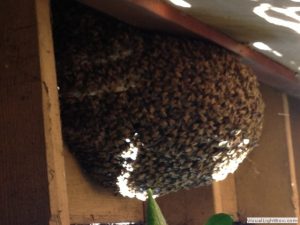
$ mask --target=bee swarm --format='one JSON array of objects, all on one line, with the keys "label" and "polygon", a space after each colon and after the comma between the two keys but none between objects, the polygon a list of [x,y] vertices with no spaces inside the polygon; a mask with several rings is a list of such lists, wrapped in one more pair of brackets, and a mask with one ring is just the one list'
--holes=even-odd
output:
[{"label": "bee swarm", "polygon": [[128,25],[74,2],[63,5],[53,2],[53,22],[63,131],[64,139],[84,170],[93,180],[102,185],[117,190],[124,184],[128,192],[120,190],[121,194],[131,197],[139,197],[149,187],[158,195],[209,184],[213,181],[225,178],[228,173],[234,171],[238,165],[256,145],[261,134],[264,106],[255,76],[249,68],[241,63],[237,56],[221,47],[204,40],[179,37],[154,32],[144,31]]}]

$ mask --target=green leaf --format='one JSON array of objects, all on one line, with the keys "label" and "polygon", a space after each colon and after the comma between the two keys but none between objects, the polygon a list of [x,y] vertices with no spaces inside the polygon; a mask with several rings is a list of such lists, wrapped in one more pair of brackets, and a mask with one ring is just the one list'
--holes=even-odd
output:
[{"label": "green leaf", "polygon": [[233,224],[233,220],[231,216],[224,213],[218,213],[220,214],[216,214],[212,216],[211,216],[205,224],[206,225],[231,225]]},{"label": "green leaf", "polygon": [[157,203],[153,197],[153,194],[151,189],[148,189],[147,192],[148,196],[147,203],[147,225],[167,225],[167,224]]}]

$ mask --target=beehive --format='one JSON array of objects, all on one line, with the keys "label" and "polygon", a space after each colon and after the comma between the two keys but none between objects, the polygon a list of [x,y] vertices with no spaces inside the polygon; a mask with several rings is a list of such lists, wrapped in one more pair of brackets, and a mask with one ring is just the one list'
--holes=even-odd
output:
[{"label": "beehive", "polygon": [[97,183],[114,189],[126,196],[143,199],[146,188],[152,188],[157,195],[161,195],[182,189],[186,189],[209,184],[214,180],[224,179],[229,172],[233,172],[257,143],[261,132],[264,106],[255,76],[250,69],[241,63],[236,55],[220,47],[205,40],[177,37],[165,34],[140,30],[85,7],[77,3],[68,3],[64,5],[55,5],[54,30],[64,138],[85,171]]}]

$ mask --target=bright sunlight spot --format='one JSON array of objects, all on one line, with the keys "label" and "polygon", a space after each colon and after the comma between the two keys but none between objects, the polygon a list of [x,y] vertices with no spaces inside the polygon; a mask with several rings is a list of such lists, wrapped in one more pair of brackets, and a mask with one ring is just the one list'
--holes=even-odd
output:
[{"label": "bright sunlight spot", "polygon": [[[217,162],[213,170],[212,177],[215,181],[220,181],[225,179],[229,173],[234,173],[238,167],[241,162],[245,159],[249,151],[248,147],[246,146],[250,143],[250,139],[246,138],[242,138],[238,146],[239,148],[238,150],[234,149],[229,150],[227,153],[227,158],[222,158],[222,162],[218,162],[217,163],[222,156],[222,152],[219,153],[214,156],[213,157],[213,161],[214,161]],[[222,146],[227,145],[227,147],[229,147],[233,144],[227,141],[221,141],[218,146]],[[238,136],[241,133],[240,130],[234,135]]]},{"label": "bright sunlight spot", "polygon": [[[263,3],[253,9],[253,12],[264,19],[268,22],[279,26],[283,26],[293,30],[298,33],[300,34],[300,17],[297,13],[300,11],[300,7],[289,7],[285,8],[275,7],[270,4],[266,3]],[[271,11],[282,14],[283,15],[289,17],[293,20],[295,20],[295,22],[287,20],[273,16],[268,15],[267,12],[269,12]]]},{"label": "bright sunlight spot", "polygon": [[237,159],[228,159],[223,161],[219,163],[215,166],[215,170],[212,175],[212,178],[216,181],[220,181],[225,179],[229,173],[234,173],[238,167],[241,162],[246,158],[248,151],[245,151],[241,153]]},{"label": "bright sunlight spot", "polygon": [[280,57],[282,57],[282,54],[280,52],[273,50],[272,49],[272,53],[277,56]]},{"label": "bright sunlight spot", "polygon": [[274,50],[270,47],[264,43],[260,42],[254,42],[252,45],[256,48],[264,51],[268,51],[271,52],[278,57],[282,57],[283,55],[279,52],[275,50]]},{"label": "bright sunlight spot", "polygon": [[254,42],[253,45],[254,47],[261,50],[270,51],[272,50],[269,46],[261,42]]},{"label": "bright sunlight spot", "polygon": [[[146,191],[139,192],[130,188],[128,184],[128,180],[130,176],[130,173],[134,170],[133,166],[134,160],[136,160],[138,153],[138,148],[133,144],[129,138],[126,138],[125,141],[130,144],[128,149],[123,151],[121,155],[121,156],[124,160],[124,162],[122,166],[124,170],[122,174],[121,175],[117,177],[117,185],[119,189],[120,194],[126,197],[132,198],[136,198],[140,200],[144,201],[147,199],[147,195]],[[131,164],[127,162],[128,158],[132,160]],[[136,137],[139,134],[135,134]],[[157,195],[152,197],[157,197]]]},{"label": "bright sunlight spot", "polygon": [[175,5],[186,8],[190,8],[191,6],[191,4],[183,0],[168,0]]}]

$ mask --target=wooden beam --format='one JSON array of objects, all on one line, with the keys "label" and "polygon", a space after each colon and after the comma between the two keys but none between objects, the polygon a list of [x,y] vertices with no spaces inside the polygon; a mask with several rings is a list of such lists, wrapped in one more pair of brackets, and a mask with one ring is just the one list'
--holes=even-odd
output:
[{"label": "wooden beam", "polygon": [[289,111],[291,127],[292,135],[292,143],[294,151],[295,166],[295,170],[296,174],[295,173],[296,179],[295,186],[293,187],[297,187],[298,193],[298,210],[300,207],[299,195],[300,191],[300,137],[299,139],[300,131],[300,100],[295,98],[290,97],[288,98],[289,106]]},{"label": "wooden beam", "polygon": [[51,213],[50,224],[56,225],[57,224],[63,224],[70,225],[69,215],[67,191],[66,181],[65,178],[64,152],[61,129],[61,123],[59,107],[59,100],[58,95],[56,73],[51,24],[50,19],[50,4],[49,0],[36,0],[35,2],[37,23],[38,44],[42,90],[43,114],[44,124],[47,159],[47,167],[49,184],[50,202],[50,209]]},{"label": "wooden beam", "polygon": [[125,0],[151,12],[165,20],[169,21],[180,26],[198,35],[214,42],[244,57],[252,62],[258,63],[262,70],[263,69],[265,73],[272,74],[272,79],[276,76],[285,78],[290,81],[297,82],[294,72],[282,65],[272,60],[266,56],[260,53],[255,51],[247,46],[239,43],[228,36],[222,33],[194,18],[182,12],[166,3],[162,1],[135,0],[134,0]]},{"label": "wooden beam", "polygon": [[235,219],[233,220],[238,220],[238,212],[236,194],[236,187],[234,174],[229,174],[227,178],[225,180],[217,182],[215,182],[212,184],[214,203],[215,213],[226,213],[230,215]]},{"label": "wooden beam", "polygon": [[293,143],[292,134],[291,123],[292,123],[290,114],[288,98],[286,94],[282,94],[283,109],[286,116],[284,117],[285,121],[286,145],[287,143],[288,152],[287,150],[288,157],[288,161],[290,173],[290,180],[292,192],[291,200],[293,204],[294,207],[295,217],[299,218],[300,214],[299,213],[299,197],[297,184],[296,169],[295,160],[294,147]]}]

